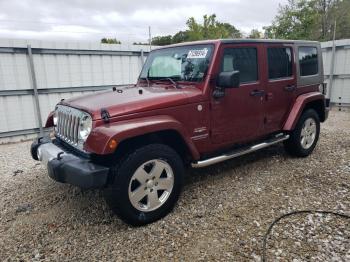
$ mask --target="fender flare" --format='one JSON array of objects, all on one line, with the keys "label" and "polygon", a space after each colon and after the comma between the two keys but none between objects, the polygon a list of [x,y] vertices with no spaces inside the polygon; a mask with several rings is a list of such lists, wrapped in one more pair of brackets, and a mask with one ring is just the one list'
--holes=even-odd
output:
[{"label": "fender flare", "polygon": [[200,155],[192,141],[181,123],[172,117],[164,115],[160,115],[158,116],[146,117],[128,120],[107,124],[94,128],[90,134],[84,146],[84,149],[89,152],[102,155],[110,154],[119,149],[110,149],[108,145],[111,140],[115,139],[118,144],[127,139],[160,131],[172,130],[177,132],[182,138],[185,144],[186,144],[193,159],[199,159]]},{"label": "fender flare", "polygon": [[51,111],[48,116],[45,124],[45,128],[53,127],[54,126],[53,119],[54,111]]},{"label": "fender flare", "polygon": [[319,100],[323,102],[325,109],[325,96],[322,94],[318,92],[313,92],[309,93],[303,94],[297,97],[286,121],[283,127],[284,132],[285,131],[290,131],[294,129],[304,109],[308,103],[313,102]]}]

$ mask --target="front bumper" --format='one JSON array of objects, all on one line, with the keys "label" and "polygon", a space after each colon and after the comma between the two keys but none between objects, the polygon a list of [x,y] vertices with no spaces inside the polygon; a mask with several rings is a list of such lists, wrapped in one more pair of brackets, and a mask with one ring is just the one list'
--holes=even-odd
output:
[{"label": "front bumper", "polygon": [[49,177],[59,182],[71,184],[83,188],[96,188],[103,187],[106,185],[109,172],[109,168],[104,166],[95,164],[88,158],[79,157],[70,153],[58,146],[48,139],[38,139],[33,142],[31,148],[31,153],[33,158],[42,162],[47,168]]}]

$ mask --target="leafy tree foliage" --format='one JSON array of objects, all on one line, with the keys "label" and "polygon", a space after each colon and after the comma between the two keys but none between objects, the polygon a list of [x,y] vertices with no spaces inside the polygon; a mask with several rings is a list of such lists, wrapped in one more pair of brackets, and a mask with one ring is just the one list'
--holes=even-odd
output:
[{"label": "leafy tree foliage", "polygon": [[175,43],[179,43],[189,41],[188,38],[189,40],[189,32],[187,31],[181,31],[177,32],[173,37],[172,35],[172,41],[170,42]]},{"label": "leafy tree foliage", "polygon": [[252,29],[248,37],[249,38],[254,39],[258,39],[262,38],[263,35],[262,32],[261,32],[257,29]]},{"label": "leafy tree foliage", "polygon": [[279,7],[279,11],[271,26],[265,27],[265,36],[269,38],[297,39],[324,40],[331,40],[333,33],[335,20],[337,20],[338,27],[337,30],[336,38],[350,38],[350,0],[289,0],[287,5],[281,6]]},{"label": "leafy tree foliage", "polygon": [[106,44],[121,44],[121,41],[120,41],[115,38],[102,38],[101,41],[101,43]]},{"label": "leafy tree foliage", "polygon": [[217,21],[215,13],[209,16],[204,14],[203,18],[203,24],[199,23],[192,17],[187,20],[186,24],[188,29],[185,31],[180,31],[173,35],[159,36],[152,38],[152,45],[166,45],[183,42],[201,40],[209,39],[228,38],[242,38],[242,33],[231,24]]},{"label": "leafy tree foliage", "polygon": [[[350,0],[342,0],[344,1],[340,1],[334,11],[333,17],[337,19],[337,23],[336,36],[337,39],[350,38]],[[325,31],[325,39],[330,39],[331,32],[327,31]],[[328,31],[331,27],[329,24],[328,26]]]},{"label": "leafy tree foliage", "polygon": [[172,43],[172,37],[171,35],[167,35],[165,36],[157,36],[153,38],[152,39],[152,45],[160,45],[158,46],[168,45]]}]

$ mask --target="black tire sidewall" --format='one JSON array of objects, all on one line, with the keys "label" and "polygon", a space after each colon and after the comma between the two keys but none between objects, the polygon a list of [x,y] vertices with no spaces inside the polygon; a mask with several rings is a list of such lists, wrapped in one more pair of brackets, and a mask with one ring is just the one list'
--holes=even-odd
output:
[{"label": "black tire sidewall", "polygon": [[[292,132],[291,136],[291,140],[293,144],[293,147],[295,147],[297,154],[304,157],[307,156],[312,153],[318,141],[320,132],[320,122],[319,117],[316,111],[312,109],[308,109],[303,113],[298,122],[294,131]],[[307,149],[303,148],[301,144],[301,137],[300,139],[302,129],[305,122],[305,121],[310,118],[314,119],[314,120],[316,124],[316,134],[315,138],[311,147]]]},{"label": "black tire sidewall", "polygon": [[[106,191],[105,195],[107,202],[116,213],[127,223],[136,226],[147,224],[155,221],[163,217],[171,211],[176,203],[180,194],[183,184],[184,168],[182,160],[174,150],[166,145],[158,144],[151,144],[135,150],[123,159],[120,162],[114,170],[115,176],[113,183]],[[174,185],[171,194],[165,203],[156,210],[148,212],[143,212],[134,208],[129,199],[128,191],[130,181],[136,169],[146,162],[155,159],[160,159],[168,163],[172,169],[174,177]]]},{"label": "black tire sidewall", "polygon": [[39,160],[38,157],[38,148],[40,145],[38,141],[38,139],[36,139],[36,141],[35,139],[31,145],[31,148],[30,149],[31,155],[33,159],[38,161]]}]

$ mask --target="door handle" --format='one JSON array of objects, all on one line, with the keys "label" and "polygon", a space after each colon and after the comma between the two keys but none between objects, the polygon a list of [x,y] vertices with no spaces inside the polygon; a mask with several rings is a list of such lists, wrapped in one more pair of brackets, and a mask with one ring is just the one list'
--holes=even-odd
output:
[{"label": "door handle", "polygon": [[289,92],[293,92],[295,89],[295,85],[286,85],[288,86],[284,87],[284,90]]},{"label": "door handle", "polygon": [[252,91],[251,91],[250,95],[253,96],[257,97],[264,96],[265,95],[265,91],[263,90],[254,90]]}]

